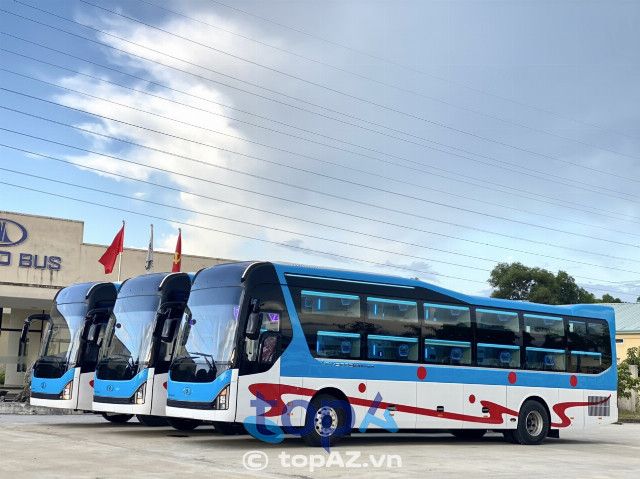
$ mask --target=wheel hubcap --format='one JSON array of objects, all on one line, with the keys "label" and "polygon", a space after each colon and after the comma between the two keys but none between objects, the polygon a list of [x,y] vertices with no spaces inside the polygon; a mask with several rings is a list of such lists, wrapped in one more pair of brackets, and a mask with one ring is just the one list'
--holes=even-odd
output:
[{"label": "wheel hubcap", "polygon": [[331,436],[335,431],[338,425],[338,416],[336,412],[333,408],[326,406],[319,408],[315,415],[314,422],[315,429],[318,434],[323,437]]},{"label": "wheel hubcap", "polygon": [[530,411],[526,417],[526,429],[529,434],[533,437],[539,436],[543,429],[543,419],[541,414],[537,411]]}]

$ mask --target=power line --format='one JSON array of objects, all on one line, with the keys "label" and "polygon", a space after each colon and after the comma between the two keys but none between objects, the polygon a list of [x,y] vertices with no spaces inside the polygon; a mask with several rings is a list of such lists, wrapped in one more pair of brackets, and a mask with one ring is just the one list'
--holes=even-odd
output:
[{"label": "power line", "polygon": [[[540,179],[579,189],[586,189],[576,185],[580,184],[601,189],[612,193],[633,196],[621,191],[573,179],[526,167],[493,157],[425,138],[353,115],[336,110],[260,85],[172,55],[132,41],[125,38],[31,5],[15,0],[15,2],[46,14],[83,27],[102,34],[187,64],[281,96],[295,100],[302,103],[382,128],[424,141],[491,160],[500,163],[513,166],[522,170],[538,173],[544,176],[528,175]],[[393,135],[327,115],[247,90],[175,67],[155,60],[151,60],[143,56],[119,49],[110,45],[12,12],[0,9],[1,11],[87,41],[104,46],[111,49],[124,52],[128,55],[170,68],[207,81],[264,99],[271,102],[354,127],[425,148],[434,149],[430,146]],[[630,178],[607,171],[596,169],[575,163],[575,166],[592,170],[605,175],[616,176],[629,181],[640,182],[640,179]],[[568,161],[549,155],[531,152],[536,155],[564,162]],[[502,167],[492,164],[487,165],[507,169],[522,174],[528,174],[521,171]],[[563,183],[549,179],[551,177],[567,180],[571,183]],[[625,198],[608,194],[619,199]],[[477,158],[470,160],[480,162]],[[451,154],[451,152],[443,151],[445,153]]]},{"label": "power line", "polygon": [[[185,18],[189,20],[221,31],[289,55],[368,81],[386,87],[426,99],[491,119],[554,137],[611,153],[636,159],[638,158],[629,154],[570,137],[564,136],[552,131],[530,126],[525,124],[458,104],[414,90],[389,83],[328,63],[266,42],[202,20],[146,0],[138,0],[138,2],[147,4],[160,10]],[[94,7],[104,8],[83,0],[79,0]],[[116,13],[108,9],[112,13]]]},{"label": "power line", "polygon": [[[208,166],[238,173],[247,176],[256,178],[294,188],[366,206],[437,222],[492,234],[520,240],[536,244],[540,244],[557,248],[625,261],[640,262],[640,260],[635,260],[628,258],[623,258],[610,255],[553,244],[491,231],[469,226],[461,225],[447,221],[434,219],[421,215],[374,204],[332,194],[325,192],[304,187],[281,181],[263,177],[255,174],[244,172],[227,167],[213,164],[187,156],[150,146],[141,144],[128,140],[96,132],[80,127],[41,116],[28,113],[0,105],[0,108],[18,113],[24,115],[71,128],[93,135],[107,138],[172,156]],[[5,128],[1,128],[6,131],[12,131]]]},{"label": "power line", "polygon": [[[408,246],[417,247],[468,258],[495,263],[501,262],[500,260],[481,257],[404,241],[394,238],[386,237],[307,219],[281,213],[241,203],[234,202],[216,197],[174,187],[105,170],[18,147],[0,143],[0,146],[27,154],[47,159],[88,170],[160,188],[179,193],[183,193],[202,198],[284,218],[307,223],[314,225],[383,240]],[[326,208],[313,205],[268,194],[261,193],[199,178],[163,168],[156,167],[109,155],[102,155],[120,161],[144,167],[153,171],[159,171],[228,187],[289,202],[295,204],[325,210]],[[578,264],[624,272],[640,275],[640,272],[578,261],[572,261]],[[328,209],[332,212],[336,212],[348,216],[394,226],[402,226],[370,218]],[[620,282],[613,282],[600,279],[581,276],[574,277],[594,281],[617,284]],[[37,138],[63,146],[68,146],[58,142]],[[83,150],[93,154],[100,155],[89,150]]]},{"label": "power line", "polygon": [[[405,267],[337,254],[332,252],[321,251],[309,248],[302,247],[291,244],[264,239],[238,233],[233,233],[222,230],[168,218],[135,211],[115,206],[77,198],[21,185],[0,181],[3,185],[38,193],[100,207],[123,212],[135,215],[159,220],[181,225],[210,231],[227,235],[280,246],[291,249],[295,249],[311,253],[316,254],[366,263],[378,266],[388,267],[401,270],[424,274],[437,276],[482,284],[486,282],[471,279],[437,273]],[[131,200],[135,200],[138,198],[132,197],[126,197]]]},{"label": "power line", "polygon": [[305,31],[241,9],[221,2],[217,0],[210,0],[211,2],[224,7],[278,26],[304,35],[322,42],[336,46],[400,68],[409,71],[433,78],[440,81],[458,86],[462,88],[541,112],[566,120],[587,126],[600,129],[633,139],[639,139],[638,137],[594,123],[581,120],[544,108],[536,106],[469,85],[452,79],[439,76],[419,69],[411,66],[405,65],[394,60],[370,53]]},{"label": "power line", "polygon": [[396,255],[426,261],[438,263],[480,271],[489,272],[490,270],[482,268],[445,261],[409,254],[396,252],[384,249],[348,242],[338,240],[331,238],[299,232],[273,226],[269,226],[240,219],[227,217],[204,211],[181,207],[174,204],[168,204],[142,198],[134,197],[102,189],[46,177],[8,168],[0,167],[0,171],[4,171],[41,180],[49,181],[54,183],[118,197],[123,199],[132,200],[165,208],[169,208],[184,212],[196,214],[241,224],[294,235],[340,244],[352,247],[356,247],[378,252]]},{"label": "power line", "polygon": [[[365,98],[307,79],[244,57],[176,33],[103,6],[92,3],[87,0],[77,0],[85,4],[144,26],[161,32],[232,58],[267,70],[278,74],[346,97],[394,113],[446,129],[484,141],[515,149],[519,151],[550,158],[551,156],[520,147],[498,140],[467,131],[439,121],[431,120],[417,114],[405,111]],[[640,158],[635,156],[600,148],[594,145],[586,144],[588,146],[619,155],[638,160]],[[560,158],[552,157],[556,160],[580,167],[586,167]],[[553,135],[571,141],[575,141],[584,145],[585,143],[558,135]],[[626,176],[620,175],[621,179],[628,179]],[[28,6],[28,4],[18,1],[17,2]]]},{"label": "power line", "polygon": [[[597,264],[518,249],[436,232],[404,224],[391,222],[386,220],[347,212],[287,198],[242,187],[238,185],[233,185],[156,166],[148,165],[128,159],[79,147],[13,130],[0,127],[0,130],[61,146],[126,163],[141,166],[145,168],[211,184],[249,193],[297,205],[334,213],[361,220],[371,221],[375,223],[461,241],[476,245],[494,247],[503,250],[526,254],[588,266],[611,270],[637,274],[636,272],[619,268]],[[407,243],[399,240],[375,236],[378,238],[456,255],[495,262],[500,261],[468,255],[461,253],[429,247],[424,245]],[[9,148],[66,163],[73,163],[58,158],[9,145],[1,145]],[[219,201],[227,201],[193,192],[183,191],[192,195]],[[254,207],[242,204],[237,205],[242,207],[259,210]],[[286,217],[280,213],[265,210],[265,212]],[[316,223],[306,219],[291,217],[305,222]],[[81,165],[81,168],[94,169],[85,165]],[[145,181],[140,179],[127,178],[136,181]],[[108,171],[107,174],[118,175]],[[341,228],[330,225],[331,228]],[[632,259],[628,261],[640,262]]]},{"label": "power line", "polygon": [[[442,189],[432,187],[376,173],[327,160],[296,152],[275,146],[269,145],[242,137],[230,134],[177,119],[115,101],[43,80],[24,74],[0,67],[0,71],[2,71],[64,90],[126,108],[177,123],[235,139],[296,156],[318,162],[332,165],[386,180],[427,190],[459,198],[466,199],[488,205],[495,206],[527,214],[576,224],[593,228],[600,228],[599,226],[570,219],[557,217],[541,213],[532,212],[511,206],[479,199]],[[609,231],[636,237],[640,236],[629,231],[617,230],[609,228]]]},{"label": "power line", "polygon": [[[385,160],[359,152],[316,141],[286,132],[256,124],[201,108],[112,81],[9,50],[0,48],[2,51],[51,66],[125,89],[147,95],[214,115],[298,139],[349,153],[414,171],[425,172],[431,175],[489,190],[505,193],[505,191],[461,179],[466,178],[509,190],[509,194],[524,198],[573,210],[593,214],[599,211],[610,217],[620,216],[628,219],[616,218],[621,220],[635,222],[631,218],[636,218],[616,211],[605,210],[558,198],[490,181],[478,179],[470,176],[432,165],[428,165],[396,155],[349,142],[306,129],[221,103],[138,76],[80,57],[4,32],[0,32],[2,34],[99,67],[173,91],[203,101],[236,111],[291,128],[352,146],[370,151],[435,170],[457,175],[453,178],[427,170]],[[434,150],[475,161],[474,159],[441,150]],[[591,209],[589,211],[567,205],[573,205]],[[539,198],[549,199],[553,201],[545,201]],[[562,200],[562,204],[552,202]],[[42,80],[29,77],[38,81]]]},{"label": "power line", "polygon": [[[342,182],[347,184],[397,196],[403,198],[444,207],[481,216],[575,236],[640,249],[639,245],[598,237],[509,218],[451,205],[421,197],[393,191],[322,173],[251,155],[192,139],[127,122],[81,109],[72,107],[31,95],[0,87],[0,91],[5,91],[75,111],[169,137],[255,160],[318,176],[329,180]],[[0,105],[0,108],[65,126],[69,126],[94,135],[102,136],[145,148],[150,147],[107,135],[100,134],[92,131],[67,124]],[[554,247],[554,243],[539,242],[529,239],[488,230],[435,219],[421,215],[420,218],[444,223],[449,225],[478,231],[499,236],[530,241]],[[297,185],[287,184],[292,187],[334,198],[405,214],[409,214],[404,211],[387,208],[314,189]],[[206,162],[210,166],[261,179],[267,181],[282,184],[281,181]],[[419,216],[414,214],[410,216]]]},{"label": "power line", "polygon": [[[4,181],[0,181],[3,185],[78,202],[91,205],[128,213],[140,216],[210,231],[228,235],[280,246],[291,249],[295,249],[316,254],[366,263],[378,266],[388,267],[401,270],[465,281],[482,284],[486,282],[448,275],[410,268],[386,263],[382,263],[364,259],[328,252],[318,250],[251,236],[238,233],[232,233],[227,231],[163,217],[126,209],[115,206],[77,198],[21,185],[18,185]],[[125,196],[128,200],[139,200],[138,198]],[[611,290],[606,290],[598,288],[591,288],[591,289],[609,292]]]}]

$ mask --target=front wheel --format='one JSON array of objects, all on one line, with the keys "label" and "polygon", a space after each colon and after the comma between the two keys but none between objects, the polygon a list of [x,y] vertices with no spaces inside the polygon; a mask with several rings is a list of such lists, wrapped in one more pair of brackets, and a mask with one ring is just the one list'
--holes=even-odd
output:
[{"label": "front wheel", "polygon": [[168,422],[166,417],[149,415],[136,415],[136,417],[141,424],[148,427],[156,427],[167,426]]},{"label": "front wheel", "polygon": [[129,421],[133,416],[134,415],[124,414],[120,414],[102,413],[102,417],[108,421],[115,424],[123,424]]},{"label": "front wheel", "polygon": [[168,424],[175,429],[182,431],[189,431],[193,430],[199,426],[203,423],[203,421],[194,419],[178,418],[172,417],[167,419]]},{"label": "front wheel", "polygon": [[453,435],[458,439],[463,440],[467,440],[471,441],[480,439],[488,432],[484,429],[464,429],[462,430],[452,430],[451,433]]},{"label": "front wheel", "polygon": [[514,440],[519,444],[528,445],[537,445],[542,443],[549,433],[550,427],[550,419],[546,409],[539,401],[530,400],[525,402],[520,411],[518,421],[518,427],[512,432]]},{"label": "front wheel", "polygon": [[305,425],[302,435],[303,440],[307,445],[316,447],[321,446],[325,447],[332,446],[342,437],[350,432],[350,407],[348,402],[340,400],[329,394],[320,394],[312,399],[307,409]]}]

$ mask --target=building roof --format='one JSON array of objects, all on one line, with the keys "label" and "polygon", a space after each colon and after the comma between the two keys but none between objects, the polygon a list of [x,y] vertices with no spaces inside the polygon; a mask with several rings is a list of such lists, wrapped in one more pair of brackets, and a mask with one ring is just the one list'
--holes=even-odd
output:
[{"label": "building roof", "polygon": [[616,331],[621,333],[630,332],[640,332],[640,303],[609,303],[606,305],[613,307],[615,311],[616,321]]}]

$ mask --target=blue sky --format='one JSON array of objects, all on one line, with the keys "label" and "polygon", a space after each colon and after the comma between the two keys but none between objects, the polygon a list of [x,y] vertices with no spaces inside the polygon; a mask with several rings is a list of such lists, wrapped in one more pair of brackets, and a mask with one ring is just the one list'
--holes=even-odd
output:
[{"label": "blue sky", "polygon": [[[488,294],[488,273],[497,261],[520,261],[528,265],[567,271],[598,296],[607,290],[629,301],[640,295],[640,126],[640,60],[638,56],[640,8],[636,2],[384,2],[234,1],[232,9],[211,0],[170,2],[106,1],[99,5],[139,22],[90,5],[96,1],[0,1],[0,106],[0,143],[61,159],[64,163],[1,147],[0,166],[33,176],[2,170],[2,180],[24,188],[3,186],[1,209],[84,220],[86,242],[109,243],[123,218],[127,221],[126,245],[145,248],[150,221],[155,224],[156,248],[172,250],[179,226],[183,227],[183,252],[236,259],[273,259],[415,276],[464,292]],[[25,188],[48,191],[107,206],[102,207],[46,195]],[[70,127],[23,115],[9,108],[77,127]],[[112,192],[120,197],[79,188],[72,184]],[[79,113],[62,105],[95,113]],[[81,151],[52,141],[93,151]]]}]

